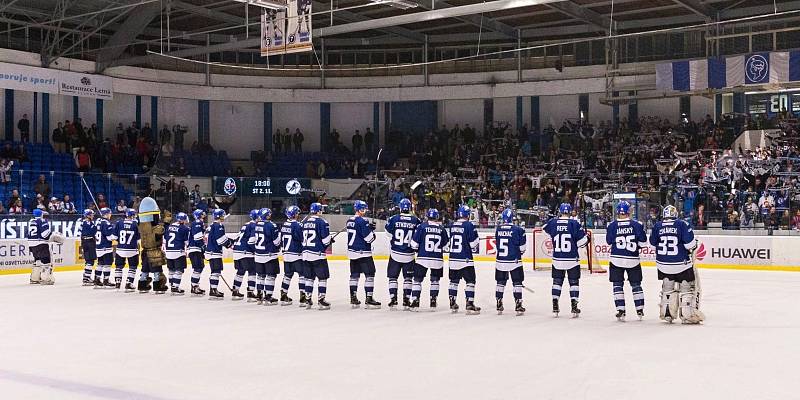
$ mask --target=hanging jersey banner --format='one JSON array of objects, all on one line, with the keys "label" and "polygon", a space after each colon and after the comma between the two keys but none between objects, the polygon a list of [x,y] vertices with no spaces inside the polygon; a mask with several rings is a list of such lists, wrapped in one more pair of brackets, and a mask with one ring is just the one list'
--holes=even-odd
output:
[{"label": "hanging jersey banner", "polygon": [[271,9],[265,9],[262,14],[261,23],[261,55],[266,56],[285,53],[285,48],[286,16],[286,9],[279,10]]},{"label": "hanging jersey banner", "polygon": [[286,47],[286,53],[301,52],[313,50],[312,37],[312,4],[311,0],[290,0],[288,3],[287,34]]}]

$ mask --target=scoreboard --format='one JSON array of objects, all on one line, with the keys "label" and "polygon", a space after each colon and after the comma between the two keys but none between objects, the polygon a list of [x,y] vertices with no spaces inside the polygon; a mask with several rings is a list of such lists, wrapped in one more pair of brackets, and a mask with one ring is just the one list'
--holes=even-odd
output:
[{"label": "scoreboard", "polygon": [[310,190],[311,183],[309,179],[287,178],[251,177],[216,177],[214,183],[215,193],[219,195],[225,195],[237,197],[293,197],[298,195],[305,190]]}]

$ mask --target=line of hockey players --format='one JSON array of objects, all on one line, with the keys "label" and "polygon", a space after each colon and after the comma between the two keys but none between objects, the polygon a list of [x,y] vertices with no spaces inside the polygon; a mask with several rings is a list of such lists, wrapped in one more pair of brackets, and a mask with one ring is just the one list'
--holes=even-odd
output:
[{"label": "line of hockey players", "polygon": [[[249,222],[242,226],[235,240],[228,238],[223,222],[227,214],[221,209],[212,210],[212,223],[206,227],[204,211],[195,210],[192,223],[186,214],[179,212],[163,234],[172,295],[184,295],[181,284],[184,271],[191,264],[191,295],[206,295],[200,287],[200,277],[207,261],[211,271],[209,299],[224,299],[219,287],[223,266],[223,248],[232,248],[235,272],[231,293],[233,300],[244,299],[266,305],[290,305],[293,301],[288,295],[293,277],[297,275],[301,307],[312,308],[315,282],[319,309],[330,309],[330,303],[326,299],[327,280],[331,277],[325,253],[336,237],[347,231],[347,256],[350,260],[350,303],[353,308],[362,306],[356,292],[363,274],[364,308],[374,309],[382,306],[374,297],[375,265],[372,255],[372,244],[376,239],[374,221],[366,220],[367,204],[359,200],[354,203],[355,214],[340,232],[331,233],[319,203],[313,203],[306,218],[298,221],[300,209],[294,205],[285,209],[286,220],[280,227],[272,222],[270,208],[250,211]],[[402,272],[402,305],[405,310],[418,311],[423,282],[430,271],[430,309],[435,311],[444,270],[444,254],[449,252],[448,291],[451,312],[459,311],[457,296],[461,279],[465,282],[466,314],[480,314],[481,308],[474,303],[476,278],[473,256],[478,252],[478,231],[469,219],[472,210],[466,205],[459,206],[457,220],[449,228],[442,225],[438,209],[428,209],[424,223],[412,213],[411,201],[404,199],[399,203],[400,213],[391,217],[385,227],[390,243],[390,254],[387,271],[391,310],[399,306],[399,279]],[[664,209],[663,220],[653,227],[649,241],[655,247],[658,276],[662,283],[660,317],[669,322],[679,318],[686,323],[700,323],[704,318],[699,309],[699,291],[691,255],[697,244],[690,226],[677,218],[677,210],[670,205]],[[112,225],[109,219],[112,211],[104,207],[98,220],[90,209],[84,212],[81,241],[86,262],[83,284],[120,289],[124,265],[129,266],[125,292],[148,292],[150,282],[142,275],[137,288],[133,287],[139,256],[136,211],[128,210],[124,219]],[[643,225],[630,217],[630,203],[622,201],[617,206],[617,220],[609,225],[606,237],[611,249],[609,273],[618,320],[624,320],[626,314],[623,284],[626,274],[632,289],[637,316],[643,317],[644,301],[639,250],[647,245],[647,237]],[[568,283],[573,318],[582,312],[578,307],[580,276],[579,249],[587,245],[588,238],[580,223],[571,217],[571,205],[564,202],[559,208],[560,217],[549,220],[542,230],[550,236],[553,249],[552,264],[552,311],[557,317],[560,312],[559,302],[565,277]],[[503,297],[509,278],[512,282],[515,313],[520,316],[525,312],[522,297],[525,287],[522,259],[526,246],[525,230],[514,223],[514,211],[505,209],[495,232],[496,259],[495,270],[497,313],[504,312]],[[49,240],[41,226],[42,216],[31,224],[30,237],[40,241]],[[279,282],[279,253],[283,258],[283,277]],[[114,282],[110,281],[112,259],[115,265]],[[240,290],[246,282],[246,295]],[[275,298],[278,283],[280,296]],[[116,255],[111,245],[115,240]]]}]

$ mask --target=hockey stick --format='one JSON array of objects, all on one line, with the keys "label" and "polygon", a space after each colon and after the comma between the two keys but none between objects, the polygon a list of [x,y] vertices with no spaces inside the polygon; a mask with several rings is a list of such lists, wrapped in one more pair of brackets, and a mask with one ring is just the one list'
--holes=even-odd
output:
[{"label": "hockey stick", "polygon": [[220,277],[221,279],[229,290],[230,291],[232,292],[232,288],[228,283],[227,281],[222,274],[223,273],[220,273]]},{"label": "hockey stick", "polygon": [[373,222],[375,221],[377,214],[377,210],[378,186],[379,164],[381,155],[383,150],[384,149],[380,148],[376,160],[376,168],[374,182],[374,192],[372,218]]},{"label": "hockey stick", "polygon": [[99,213],[100,209],[100,208],[93,195],[91,190],[88,185],[83,176],[83,173],[81,173],[80,177],[82,182],[86,188],[90,196],[98,211]]}]

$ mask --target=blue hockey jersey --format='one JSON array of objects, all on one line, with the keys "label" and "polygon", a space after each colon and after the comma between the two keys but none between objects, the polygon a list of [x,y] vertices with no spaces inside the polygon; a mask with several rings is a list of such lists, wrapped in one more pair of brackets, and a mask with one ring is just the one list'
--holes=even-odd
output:
[{"label": "blue hockey jersey", "polygon": [[416,263],[424,267],[434,269],[439,269],[443,268],[443,256],[449,241],[449,237],[446,230],[438,223],[426,222],[419,225],[412,236],[411,242],[411,246],[417,253]]},{"label": "blue hockey jersey", "polygon": [[250,221],[241,227],[233,247],[233,256],[234,260],[239,260],[245,258],[254,258],[254,247],[256,240],[255,236],[253,234],[256,222],[254,221]]},{"label": "blue hockey jersey", "polygon": [[458,220],[452,224],[449,230],[450,234],[449,251],[449,268],[455,270],[474,265],[473,256],[478,252],[479,240],[477,229],[472,222],[465,220]]},{"label": "blue hockey jersey", "polygon": [[522,265],[522,256],[526,250],[526,238],[524,229],[514,224],[505,223],[497,226],[495,233],[496,263],[496,269],[500,271],[512,271]]},{"label": "blue hockey jersey", "polygon": [[356,259],[368,257],[372,256],[372,243],[375,239],[375,235],[366,219],[360,216],[353,216],[348,219],[347,224],[347,240],[348,238],[347,254],[349,259]]},{"label": "blue hockey jersey", "polygon": [[97,230],[96,237],[96,254],[99,258],[104,255],[113,253],[112,241],[116,239],[114,231],[114,228],[108,220],[103,218],[98,218],[96,225]]},{"label": "blue hockey jersey", "polygon": [[411,239],[416,229],[421,222],[416,216],[409,214],[399,214],[391,217],[387,222],[385,227],[386,232],[390,239],[390,258],[400,263],[407,263],[414,260],[414,251],[411,247]]},{"label": "blue hockey jersey", "polygon": [[218,221],[214,221],[208,228],[208,242],[206,247],[205,256],[206,259],[221,259],[222,257],[223,249],[228,243],[230,239],[226,235],[224,225]]},{"label": "blue hockey jersey", "polygon": [[280,237],[280,233],[276,225],[271,221],[259,221],[255,226],[254,231],[255,245],[254,243],[255,262],[260,263],[265,263],[272,260],[277,259],[279,249],[281,244]]},{"label": "blue hockey jersey", "polygon": [[322,218],[315,216],[310,216],[303,224],[303,246],[302,259],[306,261],[314,261],[326,258],[326,250],[331,241],[329,226],[327,222]]},{"label": "blue hockey jersey", "polygon": [[606,232],[606,243],[611,246],[610,257],[610,263],[617,267],[626,268],[631,268],[640,265],[640,248],[647,246],[647,237],[643,225],[637,221],[629,219],[612,221],[608,226]]},{"label": "blue hockey jersey", "polygon": [[190,228],[183,224],[174,221],[168,228],[164,237],[165,243],[165,254],[167,259],[177,259],[185,255],[186,246],[190,238]]},{"label": "blue hockey jersey", "polygon": [[28,234],[28,243],[29,247],[35,246],[48,243],[52,232],[48,221],[43,218],[34,218],[29,222],[27,236]]},{"label": "blue hockey jersey", "polygon": [[543,231],[551,237],[551,241],[553,248],[552,262],[553,268],[563,270],[570,269],[579,265],[579,256],[578,249],[585,246],[588,242],[585,232],[578,221],[570,218],[553,218],[544,226]]},{"label": "blue hockey jersey", "polygon": [[198,252],[203,252],[205,248],[204,237],[206,229],[204,222],[200,220],[192,222],[190,230],[190,236],[188,244],[187,254]]},{"label": "blue hockey jersey", "polygon": [[80,237],[83,239],[89,239],[96,240],[97,228],[95,224],[95,221],[87,219],[81,219],[80,232]]},{"label": "blue hockey jersey", "polygon": [[302,260],[303,246],[303,229],[299,222],[295,220],[286,220],[281,227],[280,236],[282,246],[282,250],[284,262],[292,262]]},{"label": "blue hockey jersey", "polygon": [[118,221],[115,226],[114,235],[117,241],[116,254],[119,256],[127,258],[137,256],[139,253],[139,242],[140,238],[139,234],[138,225],[135,220],[126,220],[128,219]]},{"label": "blue hockey jersey", "polygon": [[697,245],[692,229],[684,220],[667,220],[656,222],[652,229],[650,239],[650,244],[656,248],[656,265],[659,271],[671,274],[677,274],[693,266],[690,257],[690,251],[694,250]]}]

